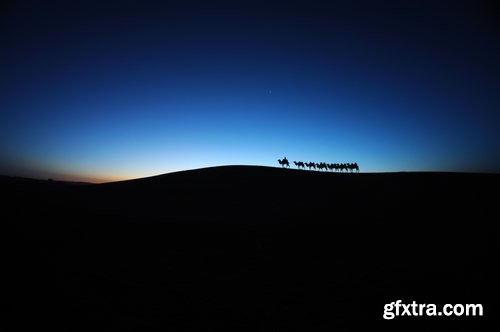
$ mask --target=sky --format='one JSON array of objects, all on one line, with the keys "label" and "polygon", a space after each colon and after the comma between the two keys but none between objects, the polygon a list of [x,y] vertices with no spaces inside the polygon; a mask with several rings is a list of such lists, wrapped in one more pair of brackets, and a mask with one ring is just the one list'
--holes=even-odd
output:
[{"label": "sky", "polygon": [[0,7],[0,174],[77,181],[103,182],[142,177],[201,167],[242,164],[247,165],[279,166],[277,159],[286,157],[291,161],[357,162],[362,172],[421,171],[500,172],[500,11],[493,1],[101,1],[6,1]]}]

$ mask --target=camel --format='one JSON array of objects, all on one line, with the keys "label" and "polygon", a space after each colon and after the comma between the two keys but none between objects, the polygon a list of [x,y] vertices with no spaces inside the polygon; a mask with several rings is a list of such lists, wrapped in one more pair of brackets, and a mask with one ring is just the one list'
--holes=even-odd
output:
[{"label": "camel", "polygon": [[279,164],[283,167],[290,167],[289,162],[285,156],[283,160],[279,159],[278,160]]},{"label": "camel", "polygon": [[308,162],[310,163],[305,163],[305,167],[306,166],[310,169],[308,170],[315,169],[316,169],[316,164],[313,162]]},{"label": "camel", "polygon": [[305,168],[304,162],[300,161],[299,162],[295,161],[294,162],[294,163],[297,167],[297,168],[301,169],[300,168],[306,169]]},{"label": "camel", "polygon": [[320,162],[322,163],[316,163],[317,168],[320,170],[324,169],[327,170],[327,166],[325,162]]},{"label": "camel", "polygon": [[349,166],[349,168],[351,172],[356,171],[354,172],[359,173],[359,167],[357,163],[355,162],[356,163],[351,163]]}]

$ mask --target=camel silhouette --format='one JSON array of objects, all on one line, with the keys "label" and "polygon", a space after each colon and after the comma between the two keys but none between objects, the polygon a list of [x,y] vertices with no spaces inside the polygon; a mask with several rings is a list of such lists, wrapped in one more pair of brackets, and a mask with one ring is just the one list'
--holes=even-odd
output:
[{"label": "camel silhouette", "polygon": [[315,169],[316,171],[316,163],[314,162],[308,162],[310,163],[306,163],[306,165],[311,171],[311,169]]},{"label": "camel silhouette", "polygon": [[320,170],[324,169],[327,170],[327,166],[325,162],[320,162],[322,163],[316,163],[317,168]]},{"label": "camel silhouette", "polygon": [[357,163],[358,162],[354,162],[354,163],[349,164],[349,168],[351,172],[356,171],[354,172],[359,173],[359,167]]},{"label": "camel silhouette", "polygon": [[284,160],[278,159],[279,164],[283,167],[290,167],[289,162],[285,156],[283,159]]},{"label": "camel silhouette", "polygon": [[294,163],[297,167],[297,168],[301,169],[300,168],[306,169],[305,168],[304,162],[300,161],[299,162],[295,161],[294,162]]}]

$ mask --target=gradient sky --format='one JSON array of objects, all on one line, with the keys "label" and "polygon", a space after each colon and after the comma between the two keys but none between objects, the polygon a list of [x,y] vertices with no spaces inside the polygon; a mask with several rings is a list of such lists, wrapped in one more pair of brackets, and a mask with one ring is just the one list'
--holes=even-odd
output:
[{"label": "gradient sky", "polygon": [[241,164],[278,166],[276,159],[286,156],[291,160],[338,162],[358,162],[362,171],[374,172],[397,171],[453,171],[500,172],[500,42],[499,12],[493,1],[178,1],[13,1],[0,5],[0,174],[97,182],[133,178],[214,165]]}]

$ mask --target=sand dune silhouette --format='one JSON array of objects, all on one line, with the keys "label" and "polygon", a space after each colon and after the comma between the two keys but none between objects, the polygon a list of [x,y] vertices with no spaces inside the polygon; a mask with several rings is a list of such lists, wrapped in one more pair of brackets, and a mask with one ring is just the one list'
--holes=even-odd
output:
[{"label": "sand dune silhouette", "polygon": [[143,329],[206,330],[220,327],[287,330],[293,328],[355,330],[371,327],[437,330],[457,325],[457,331],[486,326],[488,318],[442,320],[420,319],[392,321],[390,327],[382,318],[383,305],[397,299],[427,303],[483,303],[488,308],[493,281],[488,273],[493,257],[493,221],[498,219],[494,198],[488,191],[499,187],[499,175],[447,173],[379,173],[341,174],[255,166],[223,166],[187,171],[134,180],[95,185],[87,185],[0,177],[5,204],[4,243],[8,249],[4,269],[9,287],[4,298],[9,305],[9,319],[22,329],[31,322],[20,319],[28,314],[41,325],[50,325],[54,328],[104,326],[110,330]]}]

